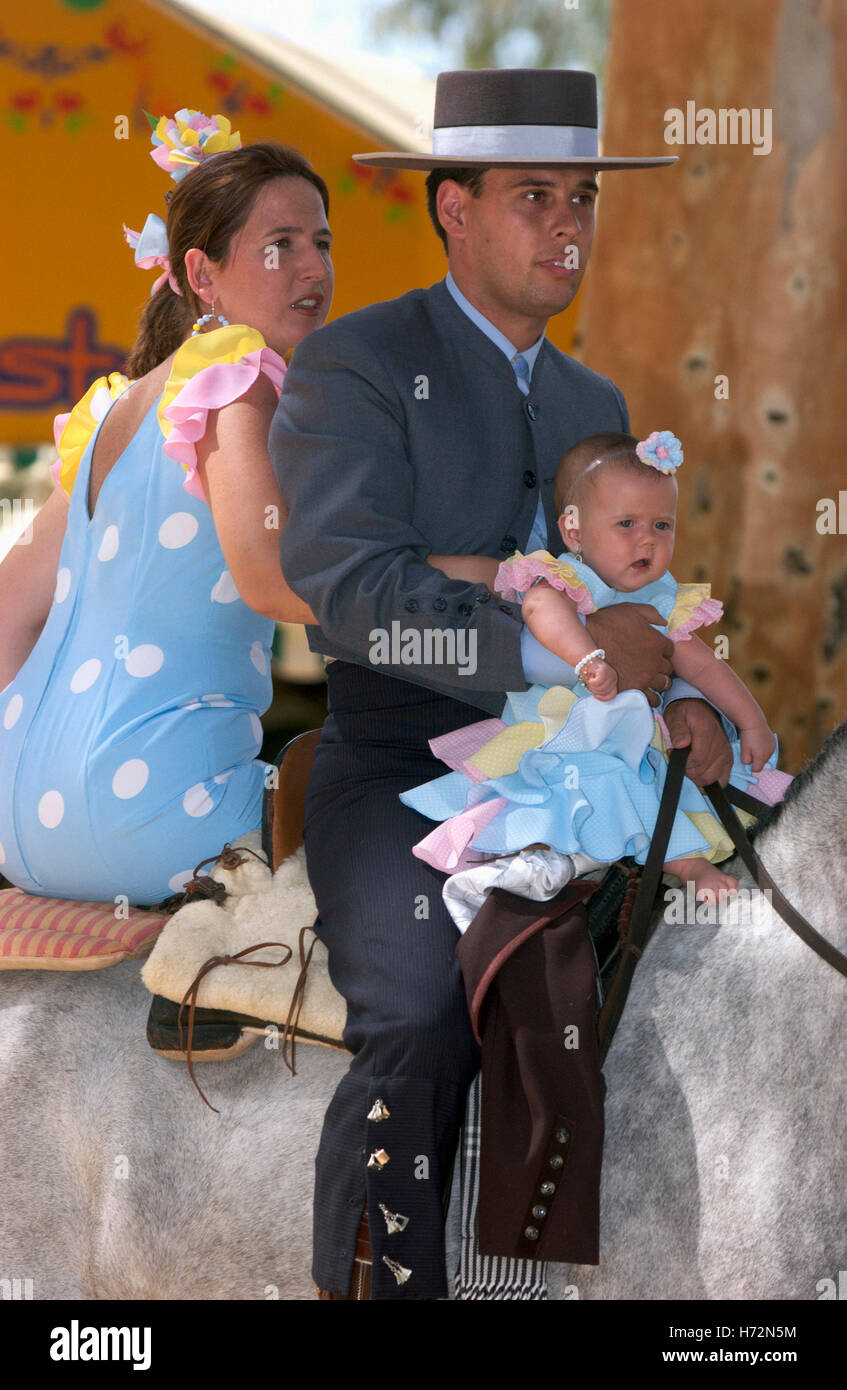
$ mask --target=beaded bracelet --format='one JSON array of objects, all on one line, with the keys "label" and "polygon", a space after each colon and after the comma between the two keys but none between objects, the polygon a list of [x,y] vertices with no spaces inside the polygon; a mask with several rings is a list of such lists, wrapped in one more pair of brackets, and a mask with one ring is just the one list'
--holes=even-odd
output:
[{"label": "beaded bracelet", "polygon": [[595,660],[605,660],[605,649],[596,649],[589,653],[579,660],[574,667],[574,672],[577,678],[581,680],[581,671],[587,664]]}]

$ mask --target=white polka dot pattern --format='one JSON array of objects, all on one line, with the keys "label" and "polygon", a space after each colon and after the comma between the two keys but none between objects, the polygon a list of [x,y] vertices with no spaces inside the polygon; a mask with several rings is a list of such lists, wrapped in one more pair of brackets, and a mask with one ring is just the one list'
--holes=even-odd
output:
[{"label": "white polka dot pattern", "polygon": [[62,821],[64,814],[64,800],[58,790],[50,790],[40,798],[37,809],[38,819],[45,828],[52,829],[57,827]]},{"label": "white polka dot pattern", "polygon": [[130,650],[125,663],[128,674],[134,677],[141,678],[153,675],[162,667],[164,660],[164,654],[161,648],[153,644],[142,644]]},{"label": "white polka dot pattern", "polygon": [[128,760],[119,766],[112,779],[112,789],[116,797],[127,800],[139,794],[147,784],[149,776],[149,767],[144,760],[136,758]]},{"label": "white polka dot pattern", "polygon": [[166,518],[159,527],[158,536],[159,543],[166,549],[178,549],[190,543],[194,538],[199,528],[199,523],[196,517],[187,512],[175,512]]},{"label": "white polka dot pattern", "polygon": [[214,804],[204,784],[199,782],[187,790],[183,798],[183,806],[187,814],[192,817],[201,817],[208,814],[213,808]]},{"label": "white polka dot pattern", "polygon": [[20,693],[16,693],[9,701],[4,712],[3,719],[3,725],[6,730],[11,729],[16,723],[21,713],[23,706],[23,699]]},{"label": "white polka dot pattern", "polygon": [[97,558],[102,562],[111,561],[118,553],[120,541],[118,527],[112,524],[105,528],[97,554]]},{"label": "white polka dot pattern", "polygon": [[70,681],[70,690],[74,693],[82,693],[91,687],[100,675],[101,669],[101,662],[95,657],[85,662],[76,669]]},{"label": "white polka dot pattern", "polygon": [[240,598],[233,579],[228,569],[224,569],[211,591],[210,597],[212,601],[224,604],[234,602]]}]

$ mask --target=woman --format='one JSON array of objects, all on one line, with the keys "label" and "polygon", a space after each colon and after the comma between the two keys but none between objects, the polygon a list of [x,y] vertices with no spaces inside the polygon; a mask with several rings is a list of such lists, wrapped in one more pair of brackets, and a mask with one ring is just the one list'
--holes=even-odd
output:
[{"label": "woman", "polygon": [[197,863],[260,823],[266,765],[256,758],[263,738],[260,717],[271,701],[270,650],[275,621],[314,623],[312,611],[290,590],[279,568],[279,536],[288,515],[268,461],[267,439],[285,367],[281,357],[327,319],[333,290],[327,185],[296,150],[268,141],[233,149],[227,121],[184,110],[156,127],[153,158],[179,182],[169,201],[166,253],[136,261],[166,267],[143,316],[125,378],[100,379],[61,424],[56,490],[34,521],[31,545],[13,547],[0,568],[0,873],[16,886],[39,895],[148,905],[182,889]]},{"label": "woman", "polygon": [[197,862],[260,823],[265,765],[256,759],[263,738],[259,716],[271,703],[270,650],[275,620],[306,621],[312,616],[286,585],[279,567],[279,535],[286,513],[268,461],[266,441],[289,351],[328,315],[333,287],[326,184],[297,151],[263,141],[185,165],[186,149],[173,151],[179,186],[171,197],[167,226],[169,265],[145,311],[128,365],[131,387],[116,377],[96,384],[63,424],[56,490],[35,518],[31,545],[13,547],[0,568],[0,610],[4,615],[0,660],[0,873],[22,889],[48,896],[106,900],[120,895],[145,906],[181,889]]}]

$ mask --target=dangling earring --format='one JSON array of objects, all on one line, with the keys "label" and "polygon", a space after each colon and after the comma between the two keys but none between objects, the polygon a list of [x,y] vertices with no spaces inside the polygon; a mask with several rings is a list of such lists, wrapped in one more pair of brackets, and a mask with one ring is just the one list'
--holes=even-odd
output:
[{"label": "dangling earring", "polygon": [[202,326],[213,319],[217,318],[221,326],[230,326],[229,321],[224,315],[216,313],[215,306],[215,302],[213,299],[211,312],[199,317],[193,325],[192,337],[200,335]]},{"label": "dangling earring", "polygon": [[577,562],[582,562],[583,557],[582,554],[581,549],[578,542],[578,548],[574,553],[574,557]]}]

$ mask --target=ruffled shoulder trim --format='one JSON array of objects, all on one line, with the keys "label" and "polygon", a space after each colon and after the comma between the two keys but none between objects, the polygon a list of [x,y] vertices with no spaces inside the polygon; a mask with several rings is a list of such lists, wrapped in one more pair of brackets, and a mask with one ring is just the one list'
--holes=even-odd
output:
[{"label": "ruffled shoulder trim", "polygon": [[205,434],[209,412],[219,409],[244,395],[262,372],[269,378],[279,395],[286,367],[282,358],[268,346],[260,333],[243,325],[232,325],[188,339],[176,353],[169,378],[158,407],[159,424],[165,440],[164,453],[183,466],[187,474],[183,486],[190,495],[206,501],[202,485],[196,471],[196,444]]},{"label": "ruffled shoulder trim", "polygon": [[679,584],[676,601],[667,622],[668,635],[673,642],[688,640],[697,628],[717,622],[723,616],[723,603],[710,597],[710,584]]},{"label": "ruffled shoulder trim", "polygon": [[69,499],[83,454],[94,432],[114,401],[130,384],[129,379],[119,372],[97,378],[82,399],[69,411],[54,418],[54,439],[59,456],[48,470],[56,484]]},{"label": "ruffled shoulder trim", "polygon": [[574,603],[579,613],[587,614],[595,611],[596,605],[588,585],[579,575],[577,567],[573,564],[553,557],[547,550],[537,550],[525,556],[518,552],[500,565],[495,580],[494,588],[511,601],[516,601],[519,593],[525,593],[537,578],[544,578],[556,589],[565,592]]}]

